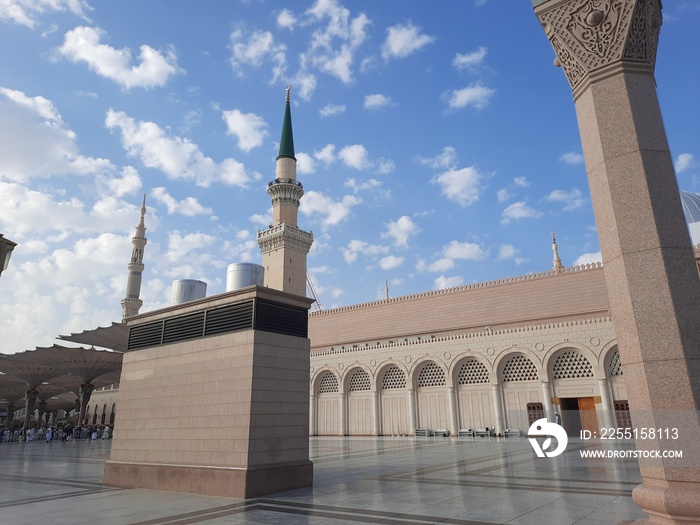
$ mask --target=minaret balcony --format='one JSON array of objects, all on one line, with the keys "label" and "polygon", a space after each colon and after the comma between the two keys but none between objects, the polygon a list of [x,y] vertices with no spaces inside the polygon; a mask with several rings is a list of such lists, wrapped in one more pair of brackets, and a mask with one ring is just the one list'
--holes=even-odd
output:
[{"label": "minaret balcony", "polygon": [[302,183],[295,179],[289,178],[276,178],[276,179],[268,183],[268,187],[270,187],[277,184],[290,184],[296,186],[297,186],[303,189],[303,187]]},{"label": "minaret balcony", "polygon": [[283,202],[294,204],[298,206],[300,200],[304,193],[302,184],[295,179],[287,178],[278,178],[268,184],[267,192],[271,199],[273,206],[278,203]]}]

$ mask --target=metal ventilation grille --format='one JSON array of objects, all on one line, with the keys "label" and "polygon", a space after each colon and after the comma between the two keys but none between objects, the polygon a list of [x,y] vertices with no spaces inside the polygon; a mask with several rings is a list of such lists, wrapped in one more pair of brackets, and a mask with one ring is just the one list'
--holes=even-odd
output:
[{"label": "metal ventilation grille", "polygon": [[150,323],[144,324],[131,327],[129,331],[128,342],[128,350],[132,350],[152,346],[160,345],[162,341],[163,320]]},{"label": "metal ventilation grille", "polygon": [[220,308],[209,310],[206,317],[205,336],[234,331],[249,329],[253,326],[253,310],[254,300],[243,302]]},{"label": "metal ventilation grille", "polygon": [[308,337],[308,310],[257,299],[251,299],[229,305],[130,327],[127,351],[150,347],[224,333],[250,329],[258,330],[304,338]]},{"label": "metal ventilation grille", "polygon": [[308,337],[308,313],[306,309],[292,307],[259,299],[257,300],[255,322],[254,328],[258,330],[304,338]]},{"label": "metal ventilation grille", "polygon": [[172,318],[165,321],[162,344],[167,344],[172,342],[201,337],[204,335],[204,324],[205,312],[204,311],[184,316]]}]

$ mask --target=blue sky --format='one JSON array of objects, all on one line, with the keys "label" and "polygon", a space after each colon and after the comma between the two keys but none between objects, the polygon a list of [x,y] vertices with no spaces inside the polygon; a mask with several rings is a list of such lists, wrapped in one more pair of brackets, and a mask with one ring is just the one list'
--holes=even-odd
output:
[{"label": "blue sky", "polygon": [[[171,281],[186,278],[206,280],[209,294],[224,292],[228,263],[261,261],[255,233],[270,224],[271,208],[265,185],[274,178],[287,82],[292,85],[292,114],[299,180],[305,185],[298,225],[314,232],[315,242],[307,263],[323,308],[382,299],[386,280],[393,296],[547,270],[552,264],[550,232],[555,231],[565,266],[599,259],[599,250],[571,91],[528,1],[483,0],[282,1],[270,0],[184,1],[2,0],[0,8],[0,233],[19,243],[8,270],[0,277],[2,352],[10,353],[53,344],[55,336],[119,321],[133,234],[143,193],[148,193],[146,265],[142,290],[143,311],[169,305]],[[700,192],[697,88],[700,78],[700,1],[666,1],[656,72],[660,102],[681,188]]]}]

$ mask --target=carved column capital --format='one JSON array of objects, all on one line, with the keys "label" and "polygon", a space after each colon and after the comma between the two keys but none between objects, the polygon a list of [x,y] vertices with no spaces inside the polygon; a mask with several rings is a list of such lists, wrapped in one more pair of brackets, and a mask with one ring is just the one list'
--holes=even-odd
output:
[{"label": "carved column capital", "polygon": [[617,73],[621,70],[654,73],[659,34],[662,22],[661,0],[551,0],[535,8],[535,12],[557,56],[554,64],[562,67],[576,99],[592,83]]}]

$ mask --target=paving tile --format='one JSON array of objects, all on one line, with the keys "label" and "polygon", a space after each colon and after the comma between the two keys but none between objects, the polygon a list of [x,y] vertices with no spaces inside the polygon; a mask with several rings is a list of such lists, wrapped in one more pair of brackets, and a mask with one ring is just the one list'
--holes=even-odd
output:
[{"label": "paving tile", "polygon": [[110,488],[102,486],[103,467],[110,454],[111,441],[35,444],[0,446],[0,522],[14,525],[99,523],[103,525],[252,524],[318,525],[322,524],[345,525],[361,523],[392,525],[422,525],[442,523],[457,525],[509,524],[514,525],[601,525],[644,516],[630,497],[632,488],[641,480],[634,462],[595,462],[571,453],[554,461],[538,459],[527,442],[520,440],[472,442],[455,439],[371,438],[323,438],[311,438],[311,453],[314,464],[314,486],[247,501],[161,491]]}]

